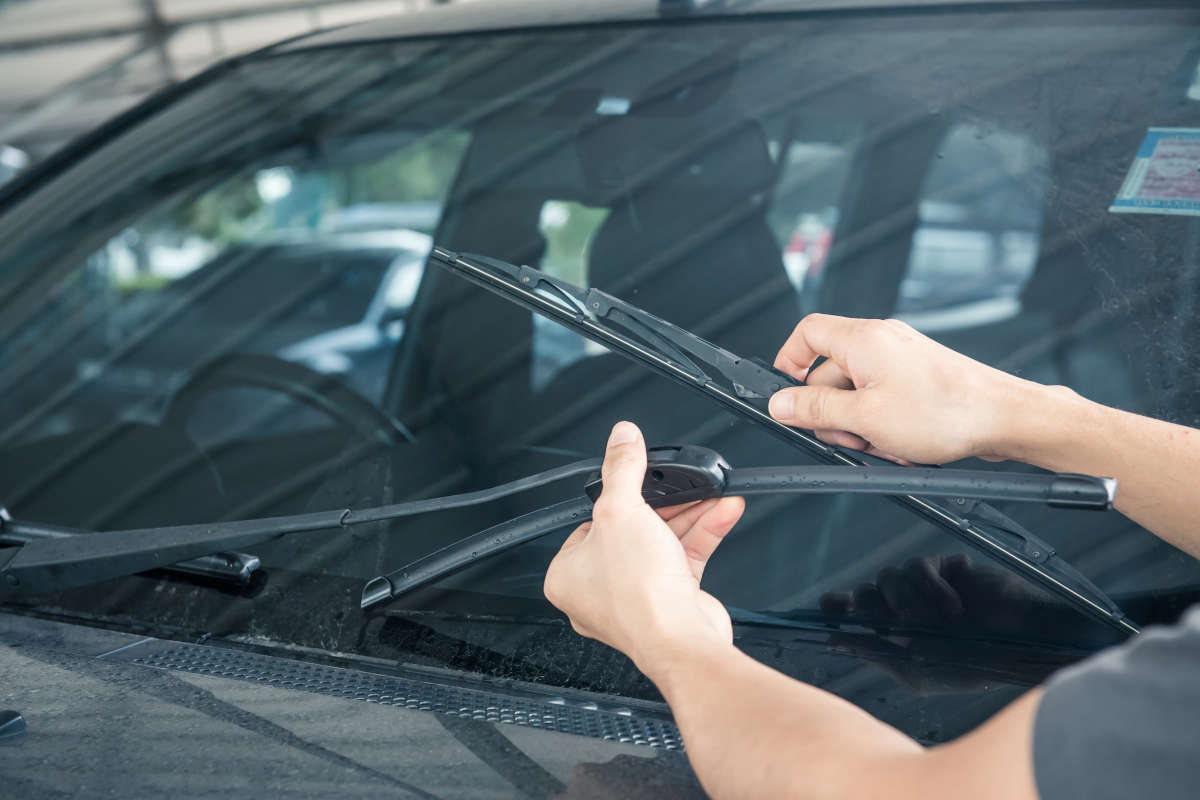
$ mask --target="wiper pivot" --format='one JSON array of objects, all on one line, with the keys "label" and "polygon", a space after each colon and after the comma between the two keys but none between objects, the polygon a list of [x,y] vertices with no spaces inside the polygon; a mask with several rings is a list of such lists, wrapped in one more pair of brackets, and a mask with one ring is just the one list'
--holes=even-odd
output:
[{"label": "wiper pivot", "polygon": [[[255,580],[261,566],[261,560],[255,555],[235,552],[219,552],[205,555],[163,567],[165,572],[229,584],[237,586],[248,586]],[[0,548],[23,546],[37,540],[52,539],[64,539],[92,535],[88,532],[57,526],[14,522],[4,508],[0,505]],[[8,581],[2,581],[0,585],[1,590]],[[0,557],[5,551],[0,549]]]}]

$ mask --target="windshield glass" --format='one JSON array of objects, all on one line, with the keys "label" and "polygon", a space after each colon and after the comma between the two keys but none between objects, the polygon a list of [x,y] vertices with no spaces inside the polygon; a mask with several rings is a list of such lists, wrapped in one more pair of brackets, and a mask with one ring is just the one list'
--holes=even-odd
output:
[{"label": "windshield glass", "polygon": [[[809,462],[808,456],[703,397],[427,263],[430,247],[482,253],[614,294],[738,354],[770,360],[803,312],[898,317],[967,354],[1035,380],[1068,385],[1099,401],[1191,425],[1200,422],[1195,312],[1200,196],[1193,181],[1131,183],[1152,128],[1185,143],[1200,123],[1196,12],[945,10],[886,16],[754,17],[356,44],[254,57],[221,69],[35,183],[14,189],[0,212],[0,501],[17,518],[101,531],[365,507],[482,488],[600,453],[613,421],[637,420],[651,444],[704,444],[738,467]],[[1111,640],[1112,635],[916,515],[881,497],[759,497],[706,571],[705,587],[736,610],[740,644],[765,662],[834,690],[887,700],[875,713],[927,740],[953,736],[1071,654]],[[206,633],[239,641],[412,661],[641,697],[656,695],[627,660],[576,637],[540,595],[545,567],[567,531],[479,564],[367,615],[357,605],[363,583],[487,526],[582,492],[579,480],[483,506],[343,530],[308,532],[253,547],[267,581],[248,592],[155,572],[49,597],[9,599],[16,606],[174,635]],[[1197,564],[1119,516],[1000,504],[1001,510],[1055,546],[1141,623],[1169,620],[1200,586]],[[905,650],[919,633],[935,644],[936,661],[1016,676],[979,687],[969,713],[861,663],[878,660],[881,648],[830,630],[904,628],[881,646]],[[865,620],[840,615],[839,598],[857,590],[870,598],[931,562],[971,600],[965,614],[948,619],[916,598],[883,604]],[[1183,147],[1164,170],[1200,168]],[[1040,648],[1038,658],[1001,653],[999,643]]]}]

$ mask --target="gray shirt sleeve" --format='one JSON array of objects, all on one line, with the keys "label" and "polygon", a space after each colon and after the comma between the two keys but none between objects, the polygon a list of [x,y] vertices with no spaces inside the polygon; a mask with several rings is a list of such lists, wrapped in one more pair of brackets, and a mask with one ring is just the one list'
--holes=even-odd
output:
[{"label": "gray shirt sleeve", "polygon": [[1191,609],[1178,626],[1147,630],[1133,640],[1055,675],[1048,684],[1036,715],[1033,746],[1035,779],[1041,800],[1153,798],[1157,800],[1194,800],[1200,796],[1200,607]]}]

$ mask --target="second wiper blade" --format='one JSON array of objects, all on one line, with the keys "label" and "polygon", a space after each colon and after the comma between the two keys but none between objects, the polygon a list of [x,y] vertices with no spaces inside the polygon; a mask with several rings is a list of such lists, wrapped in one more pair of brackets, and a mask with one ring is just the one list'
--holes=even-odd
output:
[{"label": "second wiper blade", "polygon": [[[585,495],[510,521],[422,559],[423,566],[410,577],[421,584],[460,567],[573,522],[590,518],[591,503],[600,491],[600,459],[586,459],[484,490],[357,510],[343,509],[279,517],[100,533],[73,532],[63,536],[45,536],[44,526],[0,515],[0,542],[18,542],[21,546],[0,550],[0,590],[33,593],[67,589],[162,567],[294,533],[342,528],[485,503],[574,476],[590,475]],[[704,447],[653,447],[642,494],[651,505],[660,506],[726,495],[848,492],[878,494],[916,492],[938,496],[1042,502],[1105,510],[1113,500],[1116,484],[1108,479],[1068,475],[1015,474],[888,467],[854,469],[802,466],[732,470],[717,453]],[[1074,584],[1085,592],[1104,597],[1081,576],[1070,572]],[[1027,549],[1051,553],[1049,546],[1017,534]],[[387,581],[388,596],[410,576],[401,573],[395,582]],[[995,539],[996,547],[1009,548],[1009,544]]]},{"label": "second wiper blade", "polygon": [[[643,499],[654,508],[720,496],[837,493],[948,496],[963,500],[1002,500],[1046,503],[1063,507],[1103,510],[1110,508],[1116,494],[1115,480],[1070,474],[1048,475],[892,467],[853,468],[821,466],[732,469],[717,453],[703,447],[651,448],[642,489]],[[382,603],[521,544],[591,518],[592,504],[603,488],[598,473],[586,485],[587,498],[572,499],[512,519],[460,540],[365,584],[360,601],[363,609]],[[1138,630],[1108,596],[1057,554],[1052,546],[1014,524],[978,532],[992,549],[1044,564],[1052,564],[1069,596],[1080,609],[1129,634]]]}]

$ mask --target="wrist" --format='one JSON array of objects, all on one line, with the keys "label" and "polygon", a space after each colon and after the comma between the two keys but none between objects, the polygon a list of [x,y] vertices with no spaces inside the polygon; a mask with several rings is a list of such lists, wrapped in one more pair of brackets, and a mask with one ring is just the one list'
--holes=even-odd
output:
[{"label": "wrist", "polygon": [[1074,441],[1078,439],[1078,429],[1080,425],[1088,426],[1093,404],[1066,386],[1050,386],[1013,377],[1013,383],[1002,398],[1002,407],[996,415],[995,435],[990,444],[991,454],[996,458],[1017,461],[1049,469],[1064,469],[1056,465],[1062,453],[1070,450]]},{"label": "wrist", "polygon": [[705,664],[711,664],[714,659],[723,659],[740,653],[730,641],[712,636],[673,637],[648,643],[635,656],[633,660],[640,671],[654,683],[670,704],[684,686],[696,676],[709,672]]}]

